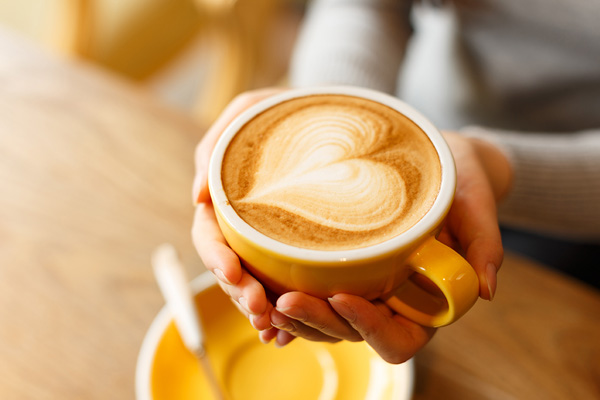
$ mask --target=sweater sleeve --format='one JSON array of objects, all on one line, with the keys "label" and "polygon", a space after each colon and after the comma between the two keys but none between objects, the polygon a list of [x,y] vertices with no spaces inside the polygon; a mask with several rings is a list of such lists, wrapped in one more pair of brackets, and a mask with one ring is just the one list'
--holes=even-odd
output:
[{"label": "sweater sleeve", "polygon": [[[600,242],[600,130],[560,134],[546,133],[512,132],[478,127],[464,128],[463,133],[491,141],[504,150],[514,169],[514,180],[511,192],[499,207],[499,220],[507,226],[584,241]],[[290,68],[290,82],[292,86],[305,86],[327,84],[344,84],[362,86],[390,93],[397,89],[397,81],[408,41],[412,33],[410,22],[410,1],[388,0],[314,0],[306,16],[292,56]]]},{"label": "sweater sleeve", "polygon": [[296,43],[290,66],[290,85],[295,86],[310,86],[326,84],[333,84],[362,86],[389,93],[395,90],[400,66],[411,30],[409,18],[410,10],[410,2],[397,0],[314,0],[310,5]]},{"label": "sweater sleeve", "polygon": [[592,130],[562,134],[526,133],[502,131],[476,127],[470,127],[463,130],[466,135],[478,137],[492,142],[504,151],[513,166],[514,174],[513,186],[508,196],[499,206],[499,217],[502,224],[513,227],[566,238],[600,243],[600,130]]}]

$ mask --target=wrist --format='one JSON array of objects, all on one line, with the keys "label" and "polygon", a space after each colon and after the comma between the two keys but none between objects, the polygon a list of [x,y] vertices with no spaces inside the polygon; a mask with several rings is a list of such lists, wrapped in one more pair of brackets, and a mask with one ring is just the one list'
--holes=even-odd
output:
[{"label": "wrist", "polygon": [[470,137],[469,139],[479,159],[484,170],[488,177],[497,202],[505,198],[511,190],[513,179],[513,169],[509,159],[502,150],[492,143],[478,138]]}]

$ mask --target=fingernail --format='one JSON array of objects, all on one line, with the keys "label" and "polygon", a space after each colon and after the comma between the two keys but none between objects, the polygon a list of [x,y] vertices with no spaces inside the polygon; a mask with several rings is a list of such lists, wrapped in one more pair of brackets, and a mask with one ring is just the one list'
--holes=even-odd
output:
[{"label": "fingernail", "polygon": [[271,340],[266,339],[268,338],[263,337],[262,332],[259,332],[259,340],[264,344],[269,344]]},{"label": "fingernail", "polygon": [[249,317],[248,318],[251,325],[254,329],[258,330],[256,326],[255,319],[258,317],[254,315],[249,315]]},{"label": "fingernail", "polygon": [[488,287],[489,295],[489,300],[492,301],[495,295],[495,293],[497,286],[497,270],[494,264],[491,263],[487,265],[486,270],[486,279]]},{"label": "fingernail", "polygon": [[353,323],[356,319],[356,315],[353,309],[350,308],[346,303],[331,297],[327,299],[331,305],[338,314],[351,323]]},{"label": "fingernail", "polygon": [[271,325],[276,328],[282,330],[290,332],[288,331],[294,331],[294,326],[288,321],[287,321],[285,317],[280,315],[279,316],[277,312],[271,312]]},{"label": "fingernail", "polygon": [[259,332],[259,338],[261,342],[265,344],[269,344],[277,335],[279,331],[275,328],[272,327],[270,328]]},{"label": "fingernail", "polygon": [[242,308],[250,314],[254,314],[250,311],[248,304],[247,299],[243,298],[245,297],[240,297],[238,300],[238,302]]},{"label": "fingernail", "polygon": [[227,278],[221,269],[214,269],[213,272],[219,280],[223,282],[224,283],[231,285],[232,284]]},{"label": "fingernail", "polygon": [[301,321],[305,321],[307,320],[307,316],[306,312],[302,309],[298,307],[288,307],[284,308],[276,307],[276,310],[285,315],[291,318]]},{"label": "fingernail", "polygon": [[292,332],[295,330],[292,324],[287,322],[280,322],[278,323],[272,322],[272,326],[278,329],[283,330],[288,332]]}]

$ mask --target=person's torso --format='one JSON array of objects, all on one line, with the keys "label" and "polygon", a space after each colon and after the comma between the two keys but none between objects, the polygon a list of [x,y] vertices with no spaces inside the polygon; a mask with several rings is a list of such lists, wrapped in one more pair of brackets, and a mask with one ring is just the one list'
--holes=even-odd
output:
[{"label": "person's torso", "polygon": [[495,110],[497,118],[513,128],[560,131],[600,127],[600,0],[454,0],[460,28],[459,34],[467,54],[472,75],[476,78],[479,95],[485,99],[485,107]]}]

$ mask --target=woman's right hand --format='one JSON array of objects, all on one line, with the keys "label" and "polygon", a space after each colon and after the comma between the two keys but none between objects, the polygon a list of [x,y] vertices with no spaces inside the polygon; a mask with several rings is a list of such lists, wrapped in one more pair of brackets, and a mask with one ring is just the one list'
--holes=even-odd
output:
[{"label": "woman's right hand", "polygon": [[335,342],[341,340],[357,341],[363,339],[349,323],[336,313],[327,301],[297,292],[288,293],[279,299],[272,299],[277,302],[278,310],[269,300],[263,286],[242,266],[238,257],[228,245],[222,234],[217,222],[208,188],[208,169],[210,158],[217,141],[227,126],[242,112],[262,100],[283,91],[285,89],[264,89],[258,91],[248,92],[239,96],[230,103],[208,131],[196,149],[196,175],[193,187],[193,199],[196,205],[196,210],[192,230],[194,244],[206,268],[215,275],[220,286],[259,333],[260,339],[266,343],[274,339],[278,345],[284,346],[298,336],[311,341]]},{"label": "woman's right hand", "polygon": [[223,291],[229,295],[234,303],[249,320],[253,327],[260,332],[260,337],[263,342],[268,342],[277,336],[278,343],[285,344],[295,338],[290,334],[272,327],[270,317],[273,306],[268,300],[263,286],[242,267],[238,257],[228,245],[219,228],[213,208],[208,188],[208,170],[210,158],[217,141],[227,126],[243,111],[262,100],[280,92],[285,89],[271,88],[245,93],[237,97],[231,102],[208,130],[196,149],[195,156],[196,173],[193,186],[193,198],[196,208],[192,230],[193,242],[206,268],[214,274]]}]

